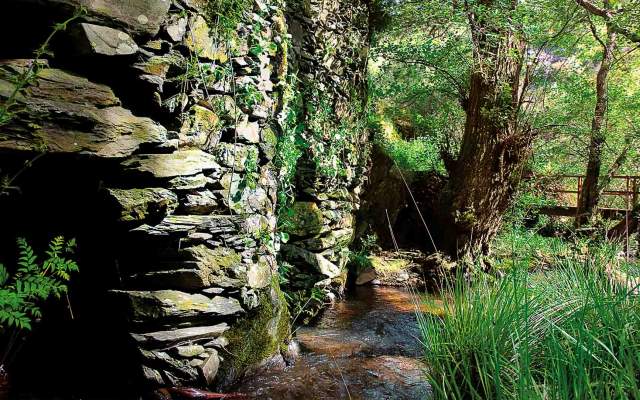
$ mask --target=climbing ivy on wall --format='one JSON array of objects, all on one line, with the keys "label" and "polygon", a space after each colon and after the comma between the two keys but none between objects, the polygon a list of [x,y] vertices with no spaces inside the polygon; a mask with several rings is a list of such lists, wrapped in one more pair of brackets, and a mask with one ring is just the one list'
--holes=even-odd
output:
[{"label": "climbing ivy on wall", "polygon": [[281,134],[278,139],[277,145],[275,162],[278,169],[278,193],[277,197],[278,205],[278,215],[282,217],[295,198],[295,186],[294,182],[298,161],[303,153],[303,149],[308,146],[302,135],[305,128],[301,120],[301,95],[296,89],[296,84],[297,78],[294,76],[290,76],[284,89],[283,98],[287,107],[283,112],[280,119]]},{"label": "climbing ivy on wall", "polygon": [[340,178],[351,178],[354,171],[348,169],[349,165],[357,165],[360,153],[358,142],[366,128],[366,122],[362,115],[362,108],[356,96],[351,96],[357,100],[351,100],[343,117],[338,117],[332,100],[328,94],[315,88],[306,91],[306,119],[308,123],[308,131],[306,137],[313,161],[320,176],[335,181]]}]

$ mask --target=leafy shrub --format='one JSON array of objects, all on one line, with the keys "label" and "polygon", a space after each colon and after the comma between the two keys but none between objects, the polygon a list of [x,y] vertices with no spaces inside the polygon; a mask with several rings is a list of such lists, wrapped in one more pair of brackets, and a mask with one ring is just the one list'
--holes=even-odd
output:
[{"label": "leafy shrub", "polygon": [[0,327],[4,330],[15,327],[19,330],[30,330],[34,320],[42,317],[40,305],[52,296],[58,298],[67,291],[67,286],[71,273],[78,271],[78,266],[75,261],[65,258],[65,254],[72,253],[75,246],[75,240],[66,241],[62,236],[58,236],[50,242],[48,249],[45,253],[47,257],[43,262],[38,263],[37,256],[32,248],[23,237],[17,239],[19,254],[16,271],[12,274],[4,265],[0,263]]},{"label": "leafy shrub", "polygon": [[349,254],[349,260],[350,266],[357,274],[372,266],[371,262],[369,258],[371,255],[381,250],[378,244],[378,236],[374,233],[372,234],[368,234],[360,237],[353,250]]},{"label": "leafy shrub", "polygon": [[393,123],[386,117],[379,115],[370,116],[369,124],[376,132],[375,141],[383,150],[396,164],[401,169],[407,171],[421,172],[434,171],[445,175],[445,167],[440,152],[440,145],[436,139],[429,137],[419,137],[412,139],[403,139],[397,131]]},{"label": "leafy shrub", "polygon": [[310,323],[313,318],[326,306],[325,302],[326,298],[326,292],[318,287],[311,287],[313,288],[298,290],[286,291],[284,294],[288,307],[292,316],[292,320],[291,324],[295,325],[296,323],[305,325]]}]

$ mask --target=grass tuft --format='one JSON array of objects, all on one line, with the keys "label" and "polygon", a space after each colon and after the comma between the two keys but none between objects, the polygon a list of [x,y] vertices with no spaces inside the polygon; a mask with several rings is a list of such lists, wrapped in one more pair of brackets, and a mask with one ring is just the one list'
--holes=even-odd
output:
[{"label": "grass tuft", "polygon": [[548,272],[531,274],[523,268],[513,268],[497,281],[488,278],[469,283],[462,279],[453,279],[445,290],[445,318],[423,313],[419,318],[425,349],[429,380],[438,399],[625,399],[640,398],[640,299],[633,289],[611,282],[606,272],[615,261],[615,248],[603,246],[589,252],[588,256],[560,255],[553,260],[554,268]]}]

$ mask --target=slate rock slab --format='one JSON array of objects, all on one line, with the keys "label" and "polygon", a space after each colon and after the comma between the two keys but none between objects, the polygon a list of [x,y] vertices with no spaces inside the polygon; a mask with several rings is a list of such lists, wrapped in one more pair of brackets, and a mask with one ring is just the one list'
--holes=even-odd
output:
[{"label": "slate rock slab", "polygon": [[58,12],[65,9],[70,14],[75,10],[83,6],[87,14],[82,18],[90,22],[95,22],[109,26],[120,28],[133,35],[150,36],[156,35],[167,16],[171,0],[8,0],[14,2],[35,3],[40,7]]},{"label": "slate rock slab", "polygon": [[218,296],[211,298],[201,294],[191,294],[174,290],[160,290],[158,291],[115,291],[113,292],[127,299],[128,313],[133,321],[139,322],[144,321],[152,321],[167,318],[174,319],[213,316],[228,316],[238,314],[244,311],[237,299]]},{"label": "slate rock slab", "polygon": [[72,31],[75,39],[72,44],[76,53],[83,55],[123,56],[137,53],[138,47],[134,40],[126,33],[119,30],[108,27],[86,23],[82,23],[75,26]]},{"label": "slate rock slab", "polygon": [[[40,151],[44,148],[51,153],[77,153],[106,158],[121,158],[129,156],[143,147],[159,146],[167,140],[167,129],[150,119],[134,116],[130,111],[120,106],[120,102],[109,87],[94,83],[84,78],[54,68],[45,68],[38,73],[34,83],[17,95],[13,118],[5,125],[0,133],[0,151]],[[0,63],[0,102],[5,101],[14,91],[13,79],[26,67],[24,60],[5,60]]]}]

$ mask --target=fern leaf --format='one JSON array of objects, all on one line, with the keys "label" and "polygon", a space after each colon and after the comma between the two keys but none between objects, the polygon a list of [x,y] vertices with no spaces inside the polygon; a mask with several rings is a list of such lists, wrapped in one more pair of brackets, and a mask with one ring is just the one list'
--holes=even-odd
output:
[{"label": "fern leaf", "polygon": [[8,271],[3,264],[0,263],[0,287],[4,287],[6,284],[9,278],[9,273]]},{"label": "fern leaf", "polygon": [[70,254],[74,252],[77,246],[76,240],[77,239],[73,238],[69,240],[66,245],[65,251]]}]

